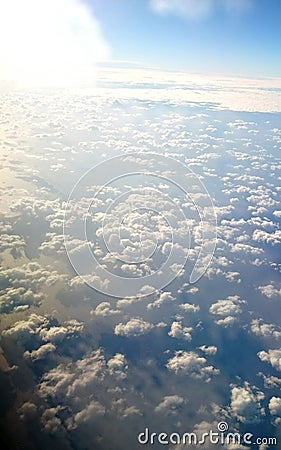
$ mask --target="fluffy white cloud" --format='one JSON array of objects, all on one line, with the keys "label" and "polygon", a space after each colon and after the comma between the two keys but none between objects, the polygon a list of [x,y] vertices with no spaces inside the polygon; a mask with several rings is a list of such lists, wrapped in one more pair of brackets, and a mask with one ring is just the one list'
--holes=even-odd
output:
[{"label": "fluffy white cloud", "polygon": [[26,351],[24,354],[25,359],[29,359],[32,361],[36,361],[42,359],[43,359],[51,353],[53,353],[56,349],[55,345],[54,345],[51,343],[48,343],[41,345],[38,349],[30,351]]},{"label": "fluffy white cloud", "polygon": [[267,337],[272,337],[278,340],[281,336],[281,331],[279,328],[272,324],[268,324],[264,323],[261,319],[254,319],[251,323],[251,331],[258,336]]},{"label": "fluffy white cloud", "polygon": [[37,262],[29,262],[29,263],[16,267],[2,271],[0,279],[2,283],[8,282],[14,287],[23,287],[33,289],[39,288],[43,285],[51,286],[58,281],[64,281],[66,278],[66,276],[57,272],[50,266],[43,267]]},{"label": "fluffy white cloud", "polygon": [[32,361],[43,359],[51,353],[55,352],[57,348],[63,348],[61,346],[65,340],[76,338],[81,335],[84,325],[76,320],[72,319],[61,324],[57,321],[49,317],[41,316],[32,313],[29,317],[24,320],[17,322],[2,332],[2,337],[11,339],[15,342],[20,341],[24,351],[24,357]]},{"label": "fluffy white cloud", "polygon": [[168,360],[167,365],[168,369],[177,373],[191,376],[192,378],[209,382],[214,375],[218,375],[220,371],[212,366],[210,364],[208,367],[206,358],[199,356],[196,352],[190,351],[191,352],[180,351],[175,352],[175,356]]},{"label": "fluffy white cloud", "polygon": [[13,256],[17,257],[24,256],[24,252],[26,245],[26,244],[22,236],[20,236],[12,234],[2,234],[0,240],[0,249],[2,252],[6,250],[10,250]]},{"label": "fluffy white cloud", "polygon": [[0,311],[7,313],[14,311],[27,309],[33,304],[37,305],[41,303],[45,297],[41,290],[42,285],[51,286],[57,282],[65,280],[65,275],[60,274],[49,266],[43,268],[38,262],[31,262],[20,266],[2,270],[0,276],[0,283],[4,288],[0,290]]},{"label": "fluffy white cloud", "polygon": [[17,322],[9,328],[3,331],[2,336],[11,338],[16,341],[20,340],[25,347],[28,348],[27,346],[33,338],[38,332],[42,328],[48,325],[48,319],[43,316],[39,316],[35,314],[31,314],[28,319]]},{"label": "fluffy white cloud", "polygon": [[179,307],[184,311],[188,313],[194,313],[199,311],[200,310],[200,306],[198,305],[196,305],[188,303],[183,303],[185,304],[180,304]]},{"label": "fluffy white cloud", "polygon": [[223,316],[235,315],[239,314],[243,311],[242,310],[240,305],[244,303],[245,303],[245,301],[240,299],[239,296],[235,295],[236,296],[230,296],[225,299],[221,300],[218,300],[216,303],[212,304],[209,310],[211,314]]},{"label": "fluffy white cloud", "polygon": [[109,316],[116,315],[120,314],[120,310],[112,308],[110,302],[102,302],[96,306],[95,310],[92,310],[91,313],[92,314],[96,316],[102,316],[104,317]]},{"label": "fluffy white cloud", "polygon": [[208,355],[215,355],[217,352],[217,347],[212,345],[212,346],[203,345],[199,347],[199,349]]},{"label": "fluffy white cloud", "polygon": [[171,324],[171,326],[170,330],[168,334],[172,337],[178,339],[183,339],[189,341],[191,341],[192,337],[191,335],[192,327],[184,327],[181,322],[175,321]]},{"label": "fluffy white cloud", "polygon": [[111,374],[120,379],[125,379],[126,377],[126,372],[128,368],[127,362],[125,357],[123,354],[117,353],[112,358],[107,361],[107,365]]},{"label": "fluffy white cloud", "polygon": [[175,297],[169,292],[161,292],[156,300],[151,303],[150,302],[147,306],[147,309],[159,308],[164,304],[168,304],[171,302],[175,301]]},{"label": "fluffy white cloud", "polygon": [[102,416],[104,416],[105,412],[105,407],[98,402],[98,401],[93,400],[80,411],[76,413],[73,419],[73,423],[72,428],[74,428],[77,426],[89,423],[93,423],[97,417]]},{"label": "fluffy white cloud", "polygon": [[273,396],[270,400],[268,405],[271,415],[278,416],[280,416],[281,418],[281,398]]},{"label": "fluffy white cloud", "polygon": [[122,323],[117,324],[114,331],[116,335],[120,335],[129,337],[132,336],[138,336],[144,334],[148,332],[154,328],[154,325],[148,322],[147,322],[140,318],[133,318],[124,324]]},{"label": "fluffy white cloud", "polygon": [[173,415],[179,414],[185,402],[184,398],[178,395],[168,395],[170,396],[165,396],[161,402],[156,406],[155,411],[156,413],[160,413],[168,416]]},{"label": "fluffy white cloud", "polygon": [[0,300],[0,311],[6,313],[28,309],[32,305],[39,305],[42,301],[44,299],[44,295],[41,293],[34,293],[31,289],[27,289],[23,287],[11,287],[1,291]]},{"label": "fluffy white cloud", "polygon": [[216,321],[217,324],[226,327],[234,324],[237,320],[237,316],[241,314],[242,310],[241,305],[246,303],[245,300],[241,300],[239,296],[235,295],[236,296],[229,296],[225,299],[219,300],[210,306],[209,310],[211,314],[222,317]]},{"label": "fluffy white cloud", "polygon": [[264,351],[260,351],[258,354],[258,356],[261,360],[262,361],[270,363],[276,370],[281,371],[281,349],[269,349],[268,352]]},{"label": "fluffy white cloud", "polygon": [[43,411],[41,418],[41,422],[43,430],[47,433],[54,434],[59,433],[61,432],[63,428],[62,426],[62,422],[59,416],[61,409],[60,405],[55,407],[49,408],[48,408]]},{"label": "fluffy white cloud", "polygon": [[261,401],[264,397],[263,393],[252,387],[247,383],[243,387],[233,386],[231,392],[231,412],[236,418],[242,422],[246,423],[259,422],[264,414],[264,410],[261,406]]},{"label": "fluffy white cloud", "polygon": [[281,295],[281,289],[277,287],[273,284],[267,284],[269,285],[259,286],[258,288],[262,294],[269,298],[272,298],[277,297]]}]

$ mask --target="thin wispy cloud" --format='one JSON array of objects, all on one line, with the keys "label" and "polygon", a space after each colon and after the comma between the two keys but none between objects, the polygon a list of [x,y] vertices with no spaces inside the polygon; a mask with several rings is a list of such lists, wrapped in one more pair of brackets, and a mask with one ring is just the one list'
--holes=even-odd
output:
[{"label": "thin wispy cloud", "polygon": [[248,10],[251,5],[251,0],[150,0],[150,6],[153,11],[162,15],[173,15],[188,20],[202,20],[207,18],[218,8],[223,9],[231,13],[236,12],[242,12]]}]

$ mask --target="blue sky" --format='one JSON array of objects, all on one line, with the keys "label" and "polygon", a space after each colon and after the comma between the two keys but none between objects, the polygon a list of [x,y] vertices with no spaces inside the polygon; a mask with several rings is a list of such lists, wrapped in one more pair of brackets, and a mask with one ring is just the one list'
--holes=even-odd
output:
[{"label": "blue sky", "polygon": [[[280,0],[136,0],[88,0],[100,24],[103,35],[111,49],[111,55],[113,59],[130,61],[170,70],[180,70],[203,73],[219,73],[231,75],[258,76],[281,76],[281,54],[280,50],[281,38],[280,20],[281,16],[281,4]],[[194,11],[194,4],[197,9],[202,5],[202,10]]]}]

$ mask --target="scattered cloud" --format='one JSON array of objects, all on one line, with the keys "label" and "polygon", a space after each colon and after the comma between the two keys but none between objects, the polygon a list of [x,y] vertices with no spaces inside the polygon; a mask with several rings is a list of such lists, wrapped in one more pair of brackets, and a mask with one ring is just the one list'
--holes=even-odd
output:
[{"label": "scattered cloud", "polygon": [[264,409],[261,406],[261,401],[264,397],[264,394],[255,388],[250,386],[249,383],[245,383],[243,387],[233,386],[231,393],[231,414],[235,417],[240,421],[244,423],[249,423],[260,422],[263,415],[265,415]]},{"label": "scattered cloud", "polygon": [[124,324],[122,323],[117,324],[114,331],[116,335],[120,335],[128,337],[132,336],[136,337],[149,332],[150,331],[155,327],[152,323],[147,322],[140,318],[133,318]]},{"label": "scattered cloud", "polygon": [[169,370],[173,371],[178,374],[188,375],[195,379],[202,380],[206,382],[210,382],[211,378],[215,375],[219,375],[220,371],[212,366],[207,364],[206,358],[199,356],[196,352],[190,351],[191,352],[181,351],[175,352],[175,356],[168,360],[167,367]]},{"label": "scattered cloud", "polygon": [[259,360],[270,363],[276,370],[281,371],[281,349],[269,349],[268,352],[264,351],[260,351],[257,356],[261,359]]}]

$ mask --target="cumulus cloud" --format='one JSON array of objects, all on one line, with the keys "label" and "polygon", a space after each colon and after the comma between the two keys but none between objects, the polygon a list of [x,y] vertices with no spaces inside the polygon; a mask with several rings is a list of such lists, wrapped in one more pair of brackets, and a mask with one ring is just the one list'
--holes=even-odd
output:
[{"label": "cumulus cloud", "polygon": [[231,413],[240,421],[244,423],[250,423],[259,422],[264,414],[264,410],[261,406],[261,401],[264,397],[264,394],[255,388],[250,386],[249,383],[245,383],[243,387],[233,386],[231,392]]},{"label": "cumulus cloud", "polygon": [[255,335],[263,337],[271,337],[277,339],[281,338],[281,330],[276,326],[272,324],[268,324],[264,323],[261,319],[254,319],[251,323],[251,330]]},{"label": "cumulus cloud", "polygon": [[191,313],[199,312],[200,311],[200,307],[201,306],[188,303],[183,303],[185,304],[180,304],[179,306],[184,312]]},{"label": "cumulus cloud", "polygon": [[36,417],[38,410],[37,406],[32,402],[28,401],[24,403],[18,408],[17,412],[22,420],[31,420]]},{"label": "cumulus cloud", "polygon": [[168,304],[171,302],[175,301],[175,297],[170,293],[172,292],[161,292],[157,298],[157,299],[147,305],[147,309],[159,308],[164,304]]},{"label": "cumulus cloud", "polygon": [[23,287],[27,288],[34,289],[38,288],[45,284],[48,286],[52,286],[54,284],[58,281],[64,281],[66,277],[62,274],[60,274],[56,271],[50,266],[43,267],[37,262],[30,262],[18,267],[14,267],[10,269],[7,269],[1,272],[1,282],[4,283],[8,281],[12,286],[17,287]]},{"label": "cumulus cloud", "polygon": [[161,402],[155,407],[155,412],[163,414],[167,416],[179,414],[182,408],[182,407],[186,401],[185,400],[185,399],[178,395],[168,395],[170,396],[165,396]]},{"label": "cumulus cloud", "polygon": [[24,353],[24,357],[27,359],[29,359],[33,362],[44,358],[51,353],[53,353],[56,349],[55,345],[54,345],[51,343],[46,343],[39,347],[37,350],[27,351]]},{"label": "cumulus cloud", "polygon": [[270,363],[276,370],[281,371],[281,349],[269,349],[268,352],[264,351],[260,351],[257,356],[261,359],[259,360]]},{"label": "cumulus cloud", "polygon": [[105,414],[105,407],[101,405],[98,401],[92,400],[85,408],[74,415],[72,428],[80,425],[84,425],[88,423],[93,423],[97,417],[102,416]]},{"label": "cumulus cloud", "polygon": [[110,302],[102,302],[96,306],[95,310],[92,310],[91,313],[92,314],[96,316],[100,316],[104,317],[109,316],[116,315],[120,314],[120,310],[112,308]]},{"label": "cumulus cloud", "polygon": [[42,301],[44,299],[44,295],[41,293],[34,293],[31,289],[27,289],[23,287],[11,287],[1,291],[0,300],[0,311],[4,313],[10,313],[14,311],[18,311],[28,309],[32,305],[39,305]]},{"label": "cumulus cloud", "polygon": [[171,325],[171,326],[170,330],[168,334],[172,337],[178,339],[183,339],[189,341],[191,341],[192,337],[191,335],[192,327],[184,327],[182,324],[182,322],[174,321]]},{"label": "cumulus cloud", "polygon": [[211,305],[210,310],[211,314],[224,316],[241,314],[242,310],[240,306],[242,304],[246,302],[242,300],[240,300],[239,296],[235,295],[237,296],[230,296],[223,300],[219,300],[215,303]]},{"label": "cumulus cloud", "polygon": [[207,364],[207,360],[203,357],[192,351],[188,352],[182,351],[175,352],[175,356],[168,360],[167,365],[168,369],[177,373],[191,376],[192,378],[209,382],[214,375],[218,375],[220,371],[212,366]]},{"label": "cumulus cloud", "polygon": [[236,296],[229,296],[225,299],[219,300],[210,306],[209,310],[211,314],[222,317],[216,321],[217,324],[226,327],[234,324],[237,320],[237,316],[241,314],[242,310],[241,305],[246,303],[245,300],[241,300],[239,296],[235,295]]},{"label": "cumulus cloud", "polygon": [[23,237],[13,234],[2,234],[0,240],[0,249],[2,252],[8,249],[15,258],[20,257],[25,255],[24,252],[26,245],[26,244]]},{"label": "cumulus cloud", "polygon": [[281,418],[281,398],[273,396],[270,400],[268,405],[271,415],[276,416],[280,416]]},{"label": "cumulus cloud", "polygon": [[2,332],[2,338],[11,339],[15,342],[20,342],[24,352],[23,354],[26,359],[33,362],[39,360],[44,359],[55,352],[58,348],[62,354],[64,351],[64,342],[71,339],[75,339],[80,336],[84,325],[76,320],[72,319],[61,324],[56,320],[50,317],[46,317],[41,315],[31,314],[28,318],[17,322]]},{"label": "cumulus cloud", "polygon": [[59,416],[61,411],[61,407],[59,406],[55,406],[57,407],[48,408],[43,411],[41,418],[42,429],[47,433],[53,434],[60,433],[62,432],[63,428],[62,421],[60,417]]},{"label": "cumulus cloud", "polygon": [[277,285],[271,284],[267,284],[269,285],[259,286],[258,288],[262,294],[271,299],[272,298],[279,297],[281,294],[281,289],[276,286]]},{"label": "cumulus cloud", "polygon": [[65,280],[65,275],[60,274],[49,266],[43,268],[38,262],[30,262],[21,266],[5,269],[1,271],[0,282],[3,287],[0,291],[0,311],[7,313],[17,310],[27,309],[32,305],[39,305],[45,297],[40,288],[44,285],[51,286],[57,282]]},{"label": "cumulus cloud", "polygon": [[120,379],[125,379],[126,377],[126,372],[128,368],[127,362],[125,356],[120,353],[116,353],[112,358],[107,361],[107,365],[111,374]]},{"label": "cumulus cloud", "polygon": [[[47,423],[51,433],[57,432],[62,422],[68,431],[75,431],[89,434],[93,433],[87,445],[96,439],[97,435],[92,429],[93,423],[100,430],[99,419],[103,425],[100,429],[104,429],[104,415],[107,414],[107,423],[114,423],[122,421],[132,415],[141,415],[140,410],[133,404],[129,391],[131,392],[131,385],[127,386],[124,381],[127,376],[128,366],[125,356],[120,353],[116,353],[110,358],[106,359],[102,350],[100,348],[75,361],[65,362],[58,365],[43,375],[38,386],[40,396],[54,407],[41,417],[44,425]],[[101,432],[104,440],[106,436]]]},{"label": "cumulus cloud", "polygon": [[212,345],[211,346],[203,345],[199,347],[199,349],[208,355],[215,355],[217,352],[217,347]]},{"label": "cumulus cloud", "polygon": [[154,325],[151,323],[147,322],[140,318],[132,318],[126,323],[125,324],[121,323],[117,324],[114,331],[116,335],[120,335],[128,337],[132,336],[136,337],[146,333],[153,329]]}]

